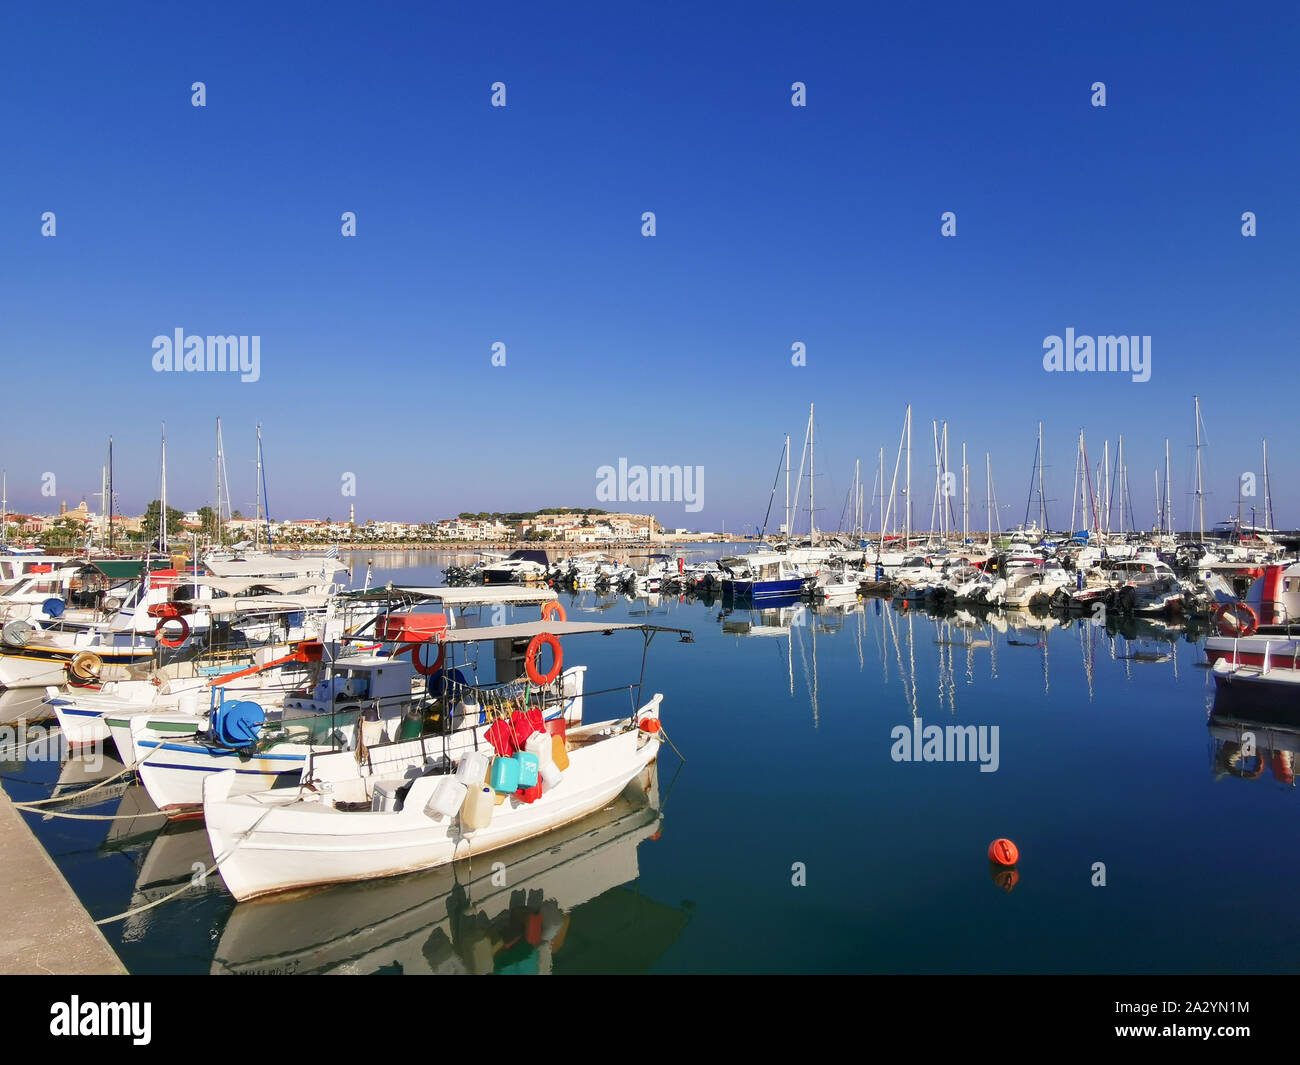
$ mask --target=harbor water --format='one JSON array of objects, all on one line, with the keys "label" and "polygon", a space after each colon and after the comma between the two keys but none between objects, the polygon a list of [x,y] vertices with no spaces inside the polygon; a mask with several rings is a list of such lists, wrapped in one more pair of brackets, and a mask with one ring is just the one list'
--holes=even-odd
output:
[{"label": "harbor water", "polygon": [[[237,905],[221,886],[201,823],[162,824],[137,785],[119,780],[61,809],[115,819],[77,820],[24,815],[94,919],[136,911],[102,928],[128,969],[135,973],[477,972],[1070,972],[1102,973],[1286,971],[1297,919],[1285,893],[1285,848],[1297,803],[1289,752],[1244,757],[1231,738],[1234,718],[1210,717],[1216,690],[1197,635],[1149,621],[1114,626],[1004,613],[935,617],[873,598],[834,608],[727,609],[722,603],[672,596],[632,598],[587,591],[560,595],[571,620],[629,621],[690,629],[694,643],[659,633],[648,648],[645,696],[662,691],[666,744],[656,771],[604,812],[530,843],[426,873]],[[587,664],[589,692],[624,685],[641,675],[642,639],[618,633],[566,638],[565,664]],[[9,756],[0,766],[5,789],[16,801],[72,792],[121,768]],[[451,554],[424,552],[374,554],[371,583],[439,584]],[[1015,841],[1021,856],[1013,876],[990,865],[988,844],[1001,836]],[[348,558],[359,586],[368,556]]]}]

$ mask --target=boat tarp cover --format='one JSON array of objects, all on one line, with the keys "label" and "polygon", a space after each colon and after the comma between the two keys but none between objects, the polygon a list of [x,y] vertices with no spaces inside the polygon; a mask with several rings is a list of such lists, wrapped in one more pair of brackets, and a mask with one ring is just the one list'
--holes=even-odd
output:
[{"label": "boat tarp cover", "polygon": [[160,560],[152,560],[147,563],[141,560],[102,560],[89,562],[83,569],[97,571],[111,580],[127,580],[139,577],[143,569],[147,566],[150,571],[171,568],[170,563]]}]

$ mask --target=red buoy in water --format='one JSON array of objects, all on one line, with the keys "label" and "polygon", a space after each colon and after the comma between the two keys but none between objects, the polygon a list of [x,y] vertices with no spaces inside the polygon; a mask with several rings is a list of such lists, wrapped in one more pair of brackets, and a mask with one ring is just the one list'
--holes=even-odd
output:
[{"label": "red buoy in water", "polygon": [[1019,859],[1019,851],[1015,844],[1008,839],[1000,838],[991,843],[988,850],[988,856],[991,861],[1002,866],[1015,866]]}]

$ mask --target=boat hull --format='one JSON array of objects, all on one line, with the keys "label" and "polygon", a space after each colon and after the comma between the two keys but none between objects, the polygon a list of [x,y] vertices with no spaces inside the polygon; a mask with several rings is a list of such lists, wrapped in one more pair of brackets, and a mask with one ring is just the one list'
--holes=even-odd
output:
[{"label": "boat hull", "polygon": [[755,601],[801,595],[804,583],[802,578],[766,581],[758,581],[727,578],[722,581],[722,593],[724,598]]},{"label": "boat hull", "polygon": [[462,832],[457,819],[427,815],[425,805],[441,777],[423,777],[414,782],[403,809],[392,813],[340,811],[316,801],[276,805],[253,798],[229,798],[236,776],[227,772],[210,778],[205,785],[204,815],[211,846],[227,887],[237,900],[325,884],[367,880],[434,868],[456,860],[505,847],[585,817],[613,800],[658,754],[659,737],[632,729],[570,752],[570,765],[559,785],[530,805],[513,795],[495,809],[490,825],[474,832]]}]

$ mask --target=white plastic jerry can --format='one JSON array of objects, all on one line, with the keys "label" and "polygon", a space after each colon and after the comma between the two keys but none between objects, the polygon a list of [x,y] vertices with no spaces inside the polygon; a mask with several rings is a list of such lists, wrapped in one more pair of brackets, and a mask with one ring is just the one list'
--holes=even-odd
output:
[{"label": "white plastic jerry can", "polygon": [[456,780],[471,788],[484,780],[488,772],[489,766],[489,760],[486,755],[473,750],[464,755],[459,762],[455,775]]},{"label": "white plastic jerry can", "polygon": [[549,733],[542,732],[531,734],[525,743],[525,750],[538,758],[539,769],[543,769],[549,764],[553,764],[552,741]]},{"label": "white plastic jerry can", "polygon": [[495,793],[491,787],[481,783],[469,789],[461,813],[462,828],[467,831],[472,831],[487,827],[490,823],[495,805]]},{"label": "white plastic jerry can", "polygon": [[540,766],[540,778],[542,782],[544,790],[548,791],[560,783],[563,773],[553,761],[548,761]]},{"label": "white plastic jerry can", "polygon": [[428,811],[438,816],[453,817],[459,812],[467,794],[468,787],[453,777],[447,777],[435,789],[427,807]]}]

